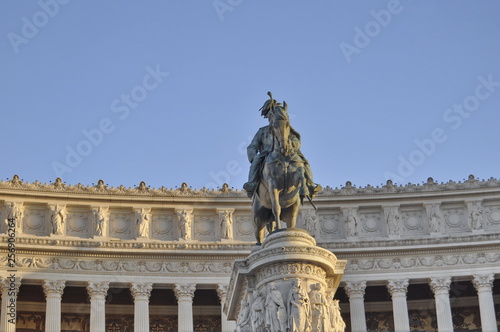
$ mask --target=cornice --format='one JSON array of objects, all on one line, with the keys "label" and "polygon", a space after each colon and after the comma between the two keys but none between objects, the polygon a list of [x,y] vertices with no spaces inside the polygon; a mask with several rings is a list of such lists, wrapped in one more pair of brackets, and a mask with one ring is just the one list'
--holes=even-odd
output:
[{"label": "cornice", "polygon": [[[134,200],[138,201],[161,200],[184,201],[206,199],[220,201],[248,201],[245,191],[231,188],[226,183],[219,189],[193,189],[183,182],[179,188],[149,188],[143,180],[137,187],[126,187],[122,186],[115,187],[105,185],[103,180],[99,180],[96,185],[71,184],[67,185],[58,177],[53,183],[27,182],[20,180],[18,175],[14,175],[12,179],[7,181],[0,181],[0,193],[13,196],[17,195],[41,197],[66,198],[66,199],[77,198],[116,200]],[[424,184],[415,184],[397,185],[388,180],[386,184],[381,186],[373,186],[357,187],[352,185],[350,181],[340,188],[334,188],[327,186],[317,195],[318,203],[325,199],[338,198],[342,199],[357,198],[384,197],[388,198],[405,196],[409,197],[425,195],[429,197],[445,193],[450,194],[469,194],[491,192],[500,192],[500,180],[493,177],[487,180],[478,180],[471,174],[466,181],[452,181],[439,183],[430,178]]]}]

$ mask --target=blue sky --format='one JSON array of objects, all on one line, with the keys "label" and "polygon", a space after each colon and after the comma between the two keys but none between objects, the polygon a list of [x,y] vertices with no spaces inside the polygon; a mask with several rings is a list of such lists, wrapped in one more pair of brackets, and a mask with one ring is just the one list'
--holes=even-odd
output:
[{"label": "blue sky", "polygon": [[50,182],[59,176],[68,184],[91,184],[100,179],[113,186],[137,186],[141,180],[154,187],[174,188],[184,182],[195,188],[216,188],[226,181],[233,188],[241,188],[249,170],[245,149],[258,128],[267,124],[258,111],[271,90],[276,99],[288,102],[292,125],[302,134],[302,151],[310,161],[316,182],[338,188],[350,180],[356,186],[380,185],[390,178],[399,183],[420,183],[430,177],[440,182],[461,181],[471,173],[482,179],[500,176],[498,145],[500,138],[500,2],[492,0],[474,1],[266,1],[262,0],[152,1],[96,1],[40,0],[36,1],[0,1],[0,37],[1,178],[6,179],[17,173],[24,181]]}]

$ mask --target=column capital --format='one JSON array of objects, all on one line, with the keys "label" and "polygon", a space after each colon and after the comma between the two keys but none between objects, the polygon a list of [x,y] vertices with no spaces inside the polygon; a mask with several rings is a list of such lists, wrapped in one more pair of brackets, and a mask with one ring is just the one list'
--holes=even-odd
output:
[{"label": "column capital", "polygon": [[134,299],[134,300],[138,297],[145,297],[149,299],[153,287],[153,283],[138,283],[133,282],[131,285],[130,290]]},{"label": "column capital", "polygon": [[178,301],[181,300],[185,300],[192,301],[194,297],[194,293],[196,289],[196,284],[175,284],[174,292]]},{"label": "column capital", "polygon": [[87,284],[87,291],[91,298],[95,296],[101,296],[105,297],[109,288],[109,282],[92,282],[88,281]]},{"label": "column capital", "polygon": [[221,284],[217,284],[217,293],[219,297],[221,304],[224,304],[226,300],[228,288],[228,285]]},{"label": "column capital", "polygon": [[431,278],[430,282],[429,284],[434,294],[438,292],[444,292],[449,293],[451,281],[451,277],[441,277],[437,278]]},{"label": "column capital", "polygon": [[493,283],[495,279],[493,273],[489,273],[489,274],[478,275],[474,275],[473,278],[472,282],[477,291],[478,290],[482,288],[487,288],[491,290],[493,286]]},{"label": "column capital", "polygon": [[1,291],[2,293],[7,292],[15,291],[16,295],[19,291],[19,288],[21,284],[21,278],[8,278],[1,280],[0,285]]},{"label": "column capital", "polygon": [[359,296],[363,297],[365,293],[366,285],[366,281],[361,281],[357,282],[346,282],[344,288],[350,299],[353,296]]},{"label": "column capital", "polygon": [[407,293],[407,289],[409,285],[409,279],[392,279],[387,281],[387,287],[391,296],[394,296],[396,293],[405,294]]},{"label": "column capital", "polygon": [[65,281],[63,280],[49,280],[45,279],[42,286],[46,297],[50,295],[51,294],[58,294],[62,296],[65,286]]}]

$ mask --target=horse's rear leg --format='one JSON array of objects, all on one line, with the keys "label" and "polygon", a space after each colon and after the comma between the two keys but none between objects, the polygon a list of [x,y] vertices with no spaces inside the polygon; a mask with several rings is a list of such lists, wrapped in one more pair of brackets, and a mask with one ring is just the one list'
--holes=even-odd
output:
[{"label": "horse's rear leg", "polygon": [[276,188],[272,190],[272,195],[270,195],[271,200],[272,204],[272,210],[275,220],[276,229],[281,229],[280,217],[281,215],[281,207],[279,201],[279,192]]}]

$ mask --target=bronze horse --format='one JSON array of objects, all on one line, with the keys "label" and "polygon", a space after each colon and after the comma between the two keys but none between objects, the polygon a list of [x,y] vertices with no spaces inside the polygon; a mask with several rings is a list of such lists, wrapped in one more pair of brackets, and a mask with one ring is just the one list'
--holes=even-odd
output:
[{"label": "bronze horse", "polygon": [[302,202],[301,190],[304,185],[304,166],[303,161],[296,152],[300,147],[300,137],[290,126],[286,102],[283,107],[277,106],[270,112],[269,121],[269,133],[272,137],[273,147],[272,151],[266,156],[258,188],[253,198],[252,208],[257,244],[261,244],[264,237],[265,227],[271,232],[282,227],[279,221],[284,221],[287,228],[295,228],[299,208]]}]

